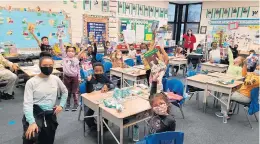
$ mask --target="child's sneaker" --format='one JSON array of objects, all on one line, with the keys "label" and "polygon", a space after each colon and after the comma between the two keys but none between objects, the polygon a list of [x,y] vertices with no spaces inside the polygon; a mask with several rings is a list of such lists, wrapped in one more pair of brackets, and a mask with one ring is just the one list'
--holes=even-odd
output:
[{"label": "child's sneaker", "polygon": [[77,111],[78,105],[79,104],[74,104],[73,109],[72,107],[72,111]]},{"label": "child's sneaker", "polygon": [[65,110],[65,111],[69,111],[70,109],[70,105],[66,105]]}]

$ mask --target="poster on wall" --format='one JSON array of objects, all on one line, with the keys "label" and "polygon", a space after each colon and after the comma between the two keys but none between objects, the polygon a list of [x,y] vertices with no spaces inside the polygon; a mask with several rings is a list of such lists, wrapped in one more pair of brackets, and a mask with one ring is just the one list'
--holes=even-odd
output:
[{"label": "poster on wall", "polygon": [[144,9],[144,16],[148,17],[149,15],[149,6],[145,6]]},{"label": "poster on wall", "polygon": [[240,17],[243,18],[248,18],[249,14],[249,11],[250,7],[241,7],[240,10]]},{"label": "poster on wall", "polygon": [[83,3],[83,9],[87,11],[91,10],[91,0],[84,0]]},{"label": "poster on wall", "polygon": [[239,13],[239,8],[234,7],[232,8],[231,9],[231,18],[237,18]]},{"label": "poster on wall", "polygon": [[125,3],[125,14],[130,15],[131,14],[130,11],[130,3]]},{"label": "poster on wall", "polygon": [[168,9],[164,9],[164,18],[168,18]]},{"label": "poster on wall", "polygon": [[132,15],[135,16],[137,15],[138,5],[139,4],[132,4]]},{"label": "poster on wall", "polygon": [[223,8],[222,11],[222,18],[229,18],[230,10],[230,8]]},{"label": "poster on wall", "polygon": [[118,1],[118,12],[119,14],[123,14],[124,12],[124,6],[123,5],[124,3],[120,1]]},{"label": "poster on wall", "polygon": [[143,16],[144,14],[144,6],[143,5],[139,5],[139,16]]},{"label": "poster on wall", "polygon": [[104,23],[88,22],[87,25],[88,34],[88,38],[90,42],[94,42],[94,40],[97,40],[98,43],[101,44],[104,38],[104,34],[106,33],[106,24]]},{"label": "poster on wall", "polygon": [[158,9],[156,6],[155,11],[155,17],[158,18],[160,13],[159,7]]},{"label": "poster on wall", "polygon": [[216,8],[215,10],[214,8],[214,17],[212,18],[219,19],[221,16],[221,9],[220,8]]},{"label": "poster on wall", "polygon": [[211,13],[213,13],[213,9],[207,9],[206,18],[212,18],[213,14]]},{"label": "poster on wall", "polygon": [[109,12],[109,0],[103,0],[102,3],[102,11],[105,12]]},{"label": "poster on wall", "polygon": [[163,18],[164,16],[164,9],[162,8],[160,8],[160,17]]},{"label": "poster on wall", "polygon": [[144,33],[144,25],[138,24],[136,26],[136,32],[138,32],[138,34],[136,34],[136,42],[143,42],[144,40],[144,36],[145,38]]},{"label": "poster on wall", "polygon": [[154,17],[154,7],[150,6],[149,15],[150,17]]},{"label": "poster on wall", "polygon": [[259,7],[250,7],[249,12],[249,17],[252,18],[259,18],[260,14],[259,16]]}]

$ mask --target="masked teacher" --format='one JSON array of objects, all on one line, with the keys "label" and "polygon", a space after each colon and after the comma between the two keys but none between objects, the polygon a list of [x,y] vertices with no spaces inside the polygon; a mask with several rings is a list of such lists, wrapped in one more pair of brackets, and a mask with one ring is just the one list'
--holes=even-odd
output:
[{"label": "masked teacher", "polygon": [[195,34],[194,36],[191,29],[188,29],[187,33],[183,35],[184,42],[185,54],[188,53],[188,54],[193,51],[194,45],[195,42],[196,44],[196,39]]}]

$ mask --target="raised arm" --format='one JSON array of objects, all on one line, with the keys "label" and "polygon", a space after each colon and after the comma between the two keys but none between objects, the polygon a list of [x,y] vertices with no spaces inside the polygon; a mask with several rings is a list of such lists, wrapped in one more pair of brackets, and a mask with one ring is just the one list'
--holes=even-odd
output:
[{"label": "raised arm", "polygon": [[66,53],[62,39],[59,39],[59,46],[61,50],[62,56],[62,58],[65,58],[67,56]]},{"label": "raised arm", "polygon": [[163,59],[166,65],[169,63],[169,59],[168,55],[165,50],[164,47],[160,47],[160,50],[163,56]]},{"label": "raised arm", "polygon": [[29,31],[37,42],[39,47],[40,45],[41,47],[41,42],[36,36],[34,33],[34,31],[32,29],[30,30]]},{"label": "raised arm", "polygon": [[233,53],[232,52],[230,48],[228,48],[228,55],[229,65],[233,65],[234,63]]},{"label": "raised arm", "polygon": [[81,55],[84,51],[85,53],[86,48],[87,47],[83,46],[81,51],[78,53],[77,57],[79,60]]},{"label": "raised arm", "polygon": [[59,106],[61,106],[63,109],[65,105],[67,100],[68,95],[68,91],[66,87],[62,81],[57,77],[56,78],[58,85],[58,86],[61,91],[61,100]]},{"label": "raised arm", "polygon": [[97,52],[97,44],[95,40],[94,45],[94,50],[93,52],[96,56]]}]

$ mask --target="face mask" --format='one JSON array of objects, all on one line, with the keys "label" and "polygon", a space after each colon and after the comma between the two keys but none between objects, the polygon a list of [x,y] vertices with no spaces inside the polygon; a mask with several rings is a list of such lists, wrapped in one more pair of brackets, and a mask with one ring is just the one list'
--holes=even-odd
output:
[{"label": "face mask", "polygon": [[41,72],[45,75],[48,76],[53,72],[53,67],[40,67]]},{"label": "face mask", "polygon": [[117,55],[117,58],[120,59],[123,57],[121,55]]},{"label": "face mask", "polygon": [[145,54],[143,53],[146,53],[147,50],[146,49],[142,49],[141,52],[141,53]]},{"label": "face mask", "polygon": [[156,107],[153,107],[153,111],[158,115],[168,115],[167,111],[168,107],[166,104],[162,104]]},{"label": "face mask", "polygon": [[255,70],[254,72],[256,75],[260,75],[260,71],[259,70]]},{"label": "face mask", "polygon": [[67,56],[71,58],[75,56],[75,53],[73,52],[67,52]]},{"label": "face mask", "polygon": [[104,74],[95,74],[95,78],[98,80],[102,79],[103,75]]}]

